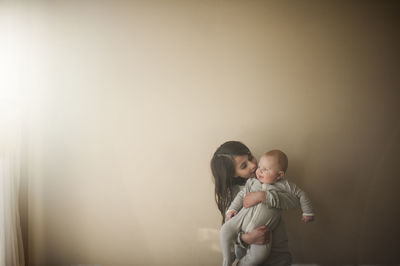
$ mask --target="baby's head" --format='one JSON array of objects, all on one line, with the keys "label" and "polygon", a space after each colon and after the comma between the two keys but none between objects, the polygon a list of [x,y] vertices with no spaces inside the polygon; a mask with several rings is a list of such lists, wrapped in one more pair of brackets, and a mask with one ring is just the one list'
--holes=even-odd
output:
[{"label": "baby's head", "polygon": [[283,178],[287,169],[288,165],[288,159],[285,153],[279,150],[271,150],[266,153],[260,158],[256,172],[257,179],[261,182],[267,184],[272,184]]}]

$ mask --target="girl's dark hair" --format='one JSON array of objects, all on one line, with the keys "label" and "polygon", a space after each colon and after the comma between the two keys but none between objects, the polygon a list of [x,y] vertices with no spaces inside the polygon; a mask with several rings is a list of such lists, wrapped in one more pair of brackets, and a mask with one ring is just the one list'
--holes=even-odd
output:
[{"label": "girl's dark hair", "polygon": [[233,192],[233,187],[237,185],[245,185],[246,179],[238,177],[235,177],[235,167],[234,156],[250,155],[251,153],[247,146],[242,143],[238,141],[229,141],[222,144],[215,152],[211,160],[211,168],[215,183],[215,198],[218,208],[221,213],[222,217],[222,223],[226,222],[225,221],[225,214],[234,197]]}]

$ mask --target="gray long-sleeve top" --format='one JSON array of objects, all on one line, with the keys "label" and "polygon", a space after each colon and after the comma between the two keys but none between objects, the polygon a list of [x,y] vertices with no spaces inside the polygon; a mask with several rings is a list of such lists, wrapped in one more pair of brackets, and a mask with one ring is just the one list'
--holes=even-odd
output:
[{"label": "gray long-sleeve top", "polygon": [[[307,196],[296,185],[285,180],[281,180],[268,188],[266,195],[266,201],[269,207],[283,209],[281,210],[295,209],[301,207],[301,201],[305,205],[309,205],[311,208],[311,203]],[[284,254],[289,252],[288,241],[284,222],[282,218],[276,229],[272,232],[273,238],[271,250],[280,254]],[[234,193],[236,196],[228,210],[232,209],[239,210],[243,205],[243,199],[246,194],[253,191],[250,190],[251,184],[243,186],[238,186],[234,187]],[[238,245],[245,246],[246,244],[241,241],[240,234],[237,239]],[[251,178],[247,182],[254,179],[259,182],[256,178]],[[308,213],[305,208],[302,212]],[[275,186],[277,183],[280,183],[276,186]],[[285,257],[287,255],[281,255]],[[310,213],[312,213],[311,209]]]},{"label": "gray long-sleeve top", "polygon": [[285,179],[282,179],[273,184],[263,184],[256,178],[250,178],[245,185],[237,194],[228,209],[228,211],[233,210],[239,211],[243,206],[243,199],[247,193],[261,190],[266,191],[266,203],[268,207],[273,208],[278,208],[283,210],[292,209],[296,208],[301,207],[303,214],[309,216],[315,215],[313,213],[311,201],[303,190],[302,190],[296,185],[292,183]]}]

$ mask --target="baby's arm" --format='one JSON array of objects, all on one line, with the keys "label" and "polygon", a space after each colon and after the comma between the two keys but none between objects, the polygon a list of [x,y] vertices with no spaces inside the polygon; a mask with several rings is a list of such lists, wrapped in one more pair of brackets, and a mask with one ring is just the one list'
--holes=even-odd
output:
[{"label": "baby's arm", "polygon": [[241,189],[243,190],[240,190],[231,203],[228,209],[228,211],[233,210],[239,211],[243,206],[243,197],[246,195],[245,188]]},{"label": "baby's arm", "polygon": [[268,207],[273,208],[278,208],[284,210],[292,209],[296,209],[300,207],[300,202],[298,197],[294,194],[288,191],[284,190],[268,190],[266,193],[266,203]]},{"label": "baby's arm", "polygon": [[226,220],[229,220],[230,219],[238,213],[239,212],[233,209],[229,210],[226,212]]},{"label": "baby's arm", "polygon": [[[299,204],[303,213],[303,218],[301,219],[305,222],[310,222],[314,220],[314,215],[312,207],[311,201],[305,192],[302,190],[296,185],[286,180],[283,181],[279,182],[279,184],[276,184],[276,188],[277,187],[296,197]],[[272,194],[277,191],[271,191],[271,195]]]},{"label": "baby's arm", "polygon": [[311,222],[315,220],[314,215],[310,216],[304,215],[302,217],[302,221],[306,223]]},{"label": "baby's arm", "polygon": [[229,219],[238,213],[243,206],[243,199],[245,196],[250,190],[251,183],[250,180],[248,180],[245,185],[245,187],[240,190],[235,197],[228,208],[228,209],[226,212],[226,218]]}]

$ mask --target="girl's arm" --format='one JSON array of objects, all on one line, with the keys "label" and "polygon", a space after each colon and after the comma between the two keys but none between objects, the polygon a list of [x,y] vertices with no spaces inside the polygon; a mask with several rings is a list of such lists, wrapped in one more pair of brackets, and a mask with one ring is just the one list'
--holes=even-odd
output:
[{"label": "girl's arm", "polygon": [[267,226],[263,225],[247,233],[239,233],[237,241],[239,245],[240,245],[246,248],[248,245],[253,244],[263,245],[267,243],[269,243],[270,239],[269,238],[270,234],[270,230]]},{"label": "girl's arm", "polygon": [[277,208],[285,210],[290,209],[297,209],[300,205],[299,198],[293,193],[286,192],[282,191],[270,190],[266,192],[263,191],[251,192],[246,195],[243,200],[243,207],[247,208],[251,207],[261,202],[265,203],[271,208]]},{"label": "girl's arm", "polygon": [[243,200],[243,205],[246,209],[247,208],[251,207],[261,202],[266,203],[266,192],[264,191],[258,191],[254,192],[251,192],[246,195]]}]

